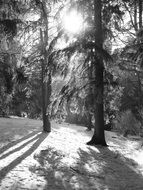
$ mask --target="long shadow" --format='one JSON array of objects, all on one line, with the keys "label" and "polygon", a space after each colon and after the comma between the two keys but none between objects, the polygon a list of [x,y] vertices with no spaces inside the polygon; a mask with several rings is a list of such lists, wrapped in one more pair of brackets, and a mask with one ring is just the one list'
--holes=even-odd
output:
[{"label": "long shadow", "polygon": [[18,140],[12,142],[6,145],[1,148],[0,149],[0,154],[1,154],[8,149],[23,141],[39,133],[39,131],[35,131],[31,133]]},{"label": "long shadow", "polygon": [[19,164],[26,158],[33,153],[44,140],[48,135],[48,133],[42,133],[38,135],[37,134],[36,138],[33,139],[36,140],[37,138],[37,141],[25,152],[20,156],[14,160],[8,165],[1,170],[0,171],[0,183],[2,179],[14,168]]},{"label": "long shadow", "polygon": [[45,186],[45,190],[75,190],[106,190],[104,189],[113,190],[143,190],[143,176],[140,174],[135,172],[134,169],[136,167],[135,163],[131,160],[123,158],[121,155],[118,155],[110,150],[109,148],[104,148],[88,147],[86,151],[80,148],[79,147],[78,153],[78,157],[75,164],[71,166],[64,164],[63,159],[65,159],[67,155],[64,155],[60,152],[49,147],[45,150],[42,150],[39,155],[34,158],[39,162],[40,166],[39,167],[33,166],[35,167],[30,168],[31,171],[44,177],[48,184]]},{"label": "long shadow", "polygon": [[0,157],[0,160],[5,158],[14,153],[17,152],[23,148],[30,143],[37,139],[37,136],[35,136],[35,137],[31,139],[25,143],[11,151],[7,153]]}]

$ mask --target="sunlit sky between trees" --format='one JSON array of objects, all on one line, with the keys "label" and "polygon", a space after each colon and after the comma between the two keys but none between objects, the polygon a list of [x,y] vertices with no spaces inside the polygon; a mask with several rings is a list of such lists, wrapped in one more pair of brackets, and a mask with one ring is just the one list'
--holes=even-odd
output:
[{"label": "sunlit sky between trees", "polygon": [[[77,35],[81,35],[88,27],[88,23],[84,21],[84,12],[80,12],[73,8],[69,10],[66,9],[68,9],[65,5],[65,8],[61,11],[59,19],[61,20],[60,22],[62,26],[61,26],[62,28],[68,35],[71,39],[71,41],[73,41],[75,36]],[[112,51],[113,51],[117,48],[121,48],[125,46],[126,44],[126,42],[130,35],[133,35],[133,32],[129,34],[117,31],[113,31],[114,36],[116,36],[116,40],[115,38],[111,40],[112,42]],[[56,28],[55,30],[57,24],[51,16],[51,21],[49,22],[50,28],[49,33],[53,38],[53,33],[55,36],[56,30]],[[25,19],[28,21],[36,21],[39,19],[40,15],[33,13],[35,14],[30,15]],[[129,20],[129,16],[127,13],[124,15],[124,19],[122,21],[122,26],[126,26],[128,24]],[[64,48],[67,44],[63,38],[62,40],[61,38],[60,43],[57,43],[57,47],[60,48]],[[53,10],[54,14],[56,14],[55,13],[59,7],[57,8],[53,8],[56,10]]]},{"label": "sunlit sky between trees", "polygon": [[69,33],[73,34],[81,32],[82,29],[83,31],[83,19],[82,15],[75,10],[73,10],[68,13],[64,15],[63,19],[63,23],[64,29],[68,31]]},{"label": "sunlit sky between trees", "polygon": [[[85,23],[84,19],[83,18],[83,14],[85,13],[78,13],[76,9],[72,9],[72,10],[68,12],[63,15],[62,20],[63,29],[69,33],[67,34],[73,37],[73,35],[80,35],[80,33],[84,32],[84,29],[85,31],[87,27],[88,29],[88,23]],[[129,34],[125,34],[121,32],[117,31],[115,32],[114,30],[114,34],[117,38],[115,42],[113,39],[112,44],[112,51],[116,50],[115,49],[120,47],[120,48],[125,46],[126,44],[127,38],[129,38]],[[122,25],[126,26],[128,24],[129,20],[129,15],[125,13],[124,18]],[[133,34],[135,32],[132,32],[132,36]]]}]

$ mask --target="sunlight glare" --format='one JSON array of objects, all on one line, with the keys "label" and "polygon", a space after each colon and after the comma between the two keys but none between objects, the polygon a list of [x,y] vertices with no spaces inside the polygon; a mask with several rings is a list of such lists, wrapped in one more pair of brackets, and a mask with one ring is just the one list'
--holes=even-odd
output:
[{"label": "sunlight glare", "polygon": [[78,13],[74,10],[69,13],[70,14],[65,15],[63,21],[64,25],[64,29],[71,33],[75,34],[80,32],[82,30],[83,26],[83,20],[82,15]]}]

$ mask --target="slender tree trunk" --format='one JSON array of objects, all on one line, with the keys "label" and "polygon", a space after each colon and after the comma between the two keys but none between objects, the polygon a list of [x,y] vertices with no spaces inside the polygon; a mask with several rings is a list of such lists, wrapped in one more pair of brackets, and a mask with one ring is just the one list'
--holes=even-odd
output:
[{"label": "slender tree trunk", "polygon": [[137,2],[138,1],[134,0],[134,21],[135,31],[139,30],[138,29],[137,16]]},{"label": "slender tree trunk", "polygon": [[142,27],[142,12],[143,14],[142,5],[143,5],[142,0],[138,0],[139,8],[139,29],[143,28]]},{"label": "slender tree trunk", "polygon": [[48,91],[49,81],[45,81],[47,80],[45,74],[45,67],[44,60],[42,60],[42,111],[43,127],[43,131],[46,132],[50,132],[51,130],[51,126],[48,113],[48,101],[50,97],[49,97],[51,89],[50,91],[50,88],[48,93]]},{"label": "slender tree trunk", "polygon": [[[103,75],[104,67],[102,58],[100,56],[99,58],[95,57],[95,75],[96,80],[95,87],[97,95],[95,99],[95,119],[94,134],[91,140],[86,144],[91,145],[98,145],[107,146],[105,139],[104,128],[104,105],[103,101],[104,87]],[[101,0],[94,0],[94,10],[95,28],[95,44],[100,48],[102,48],[103,44],[102,29],[102,20],[101,13],[102,7]]]}]

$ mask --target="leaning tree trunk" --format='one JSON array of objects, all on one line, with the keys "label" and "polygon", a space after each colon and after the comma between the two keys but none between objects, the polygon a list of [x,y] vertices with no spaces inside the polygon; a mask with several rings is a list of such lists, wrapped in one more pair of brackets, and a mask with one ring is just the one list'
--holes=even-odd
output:
[{"label": "leaning tree trunk", "polygon": [[[105,139],[104,128],[104,105],[103,101],[104,87],[103,73],[104,69],[103,60],[101,56],[97,57],[99,58],[95,57],[95,76],[96,80],[95,84],[95,88],[97,96],[95,98],[95,103],[94,101],[95,109],[95,119],[94,134],[91,140],[86,144],[91,145],[98,145],[107,146]],[[95,28],[95,44],[101,49],[103,45],[102,28],[102,22],[101,13],[102,7],[101,0],[94,0],[94,10]]]}]

